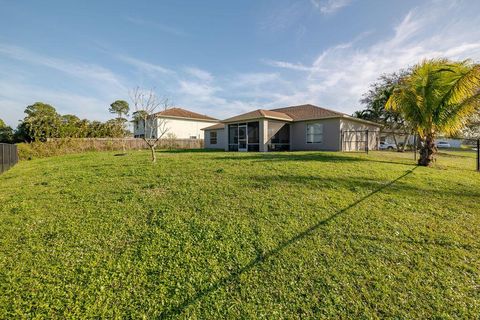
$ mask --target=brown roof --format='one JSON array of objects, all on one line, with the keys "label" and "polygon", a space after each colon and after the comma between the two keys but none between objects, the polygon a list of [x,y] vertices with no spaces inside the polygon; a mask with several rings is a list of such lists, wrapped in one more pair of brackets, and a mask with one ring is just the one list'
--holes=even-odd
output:
[{"label": "brown roof", "polygon": [[218,123],[220,124],[216,124],[205,128],[200,129],[203,130],[213,130],[224,129],[225,125],[222,123]]},{"label": "brown roof", "polygon": [[272,109],[272,111],[284,113],[293,119],[293,121],[311,120],[316,119],[335,117],[340,117],[347,116],[346,114],[331,110],[319,107],[309,104],[293,106],[282,108]]},{"label": "brown roof", "polygon": [[218,119],[204,115],[193,112],[182,108],[176,107],[172,108],[170,108],[160,112],[153,114],[156,116],[168,117],[177,118],[184,118],[201,120],[208,121],[218,121]]},{"label": "brown roof", "polygon": [[259,109],[236,116],[224,120],[221,122],[232,122],[243,121],[262,118],[279,119],[279,120],[292,121],[292,118],[286,114],[285,113],[268,110]]},{"label": "brown roof", "polygon": [[346,114],[328,109],[319,107],[309,104],[293,106],[268,110],[260,109],[246,113],[223,120],[222,123],[233,122],[237,122],[250,120],[263,118],[267,118],[288,121],[301,121],[321,119],[332,118],[346,118],[355,121],[380,126],[379,124],[350,116]]}]

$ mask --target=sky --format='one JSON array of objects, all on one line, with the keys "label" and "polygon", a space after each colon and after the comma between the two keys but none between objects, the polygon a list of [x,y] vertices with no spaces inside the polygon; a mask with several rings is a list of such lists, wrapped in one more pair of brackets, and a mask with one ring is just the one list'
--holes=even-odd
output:
[{"label": "sky", "polygon": [[106,120],[115,116],[108,113],[109,104],[118,99],[130,100],[130,92],[136,87],[154,90],[159,97],[169,98],[170,104],[221,119],[247,111],[310,103],[350,114],[362,107],[359,101],[368,88],[381,74],[397,71],[428,58],[442,57],[480,61],[480,0],[429,0],[421,1],[401,0],[205,0],[137,1],[53,0],[0,0],[0,118],[13,127],[23,118],[25,107],[37,101],[52,104],[60,114],[73,114],[92,120]]}]

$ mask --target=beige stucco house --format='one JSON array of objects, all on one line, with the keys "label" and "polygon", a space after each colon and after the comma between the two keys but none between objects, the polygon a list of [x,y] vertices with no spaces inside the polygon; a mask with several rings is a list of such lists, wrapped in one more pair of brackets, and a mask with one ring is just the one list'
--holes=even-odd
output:
[{"label": "beige stucco house", "polygon": [[[166,126],[168,129],[167,134],[173,136],[178,139],[203,139],[203,134],[202,129],[218,123],[219,120],[211,117],[193,112],[179,107],[175,107],[164,110],[153,115],[152,121],[162,121],[162,119],[166,121]],[[142,122],[142,120],[133,122],[134,132],[134,137],[140,138],[145,136],[145,127]],[[150,131],[153,131],[150,138],[156,138],[159,133],[154,130],[149,130],[149,126],[147,122],[147,132],[150,136]],[[159,128],[159,125],[154,125],[153,128]]]},{"label": "beige stucco house", "polygon": [[222,149],[228,151],[260,151],[303,150],[362,151],[368,149],[373,150],[378,149],[380,129],[381,125],[353,117],[342,113],[308,104],[267,110],[261,109],[238,115],[224,120],[219,123],[203,129],[204,133],[205,148],[214,149]]}]

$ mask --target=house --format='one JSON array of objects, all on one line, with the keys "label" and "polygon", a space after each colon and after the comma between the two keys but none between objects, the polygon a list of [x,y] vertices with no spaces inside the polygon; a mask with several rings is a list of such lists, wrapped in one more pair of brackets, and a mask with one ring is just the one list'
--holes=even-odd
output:
[{"label": "house", "polygon": [[[163,119],[166,121],[166,126],[168,129],[167,134],[173,136],[178,139],[201,139],[203,135],[201,129],[218,123],[220,120],[211,117],[193,112],[179,107],[171,108],[154,114],[154,119],[157,123]],[[142,119],[139,121],[133,121],[134,133],[134,138],[140,138],[145,136],[145,130]],[[155,138],[158,136],[160,128],[156,130],[153,130],[153,135],[149,138]],[[147,133],[150,135],[149,125],[147,123]],[[159,126],[155,124],[154,128],[159,128]]]},{"label": "house", "polygon": [[226,151],[262,151],[301,150],[362,151],[366,149],[368,140],[368,149],[378,149],[380,129],[381,125],[368,121],[352,117],[342,113],[309,104],[266,110],[261,109],[238,115],[224,120],[217,124],[204,128],[205,148],[214,149],[222,149]]}]

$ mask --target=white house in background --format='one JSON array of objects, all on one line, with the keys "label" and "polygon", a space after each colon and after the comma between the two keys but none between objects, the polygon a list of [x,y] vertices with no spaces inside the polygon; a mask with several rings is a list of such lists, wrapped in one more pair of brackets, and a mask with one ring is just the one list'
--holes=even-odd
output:
[{"label": "white house in background", "polygon": [[[161,119],[165,119],[168,130],[167,135],[173,135],[178,139],[203,139],[203,133],[201,129],[217,124],[220,120],[177,107],[174,107],[154,114],[154,121],[161,121]],[[144,127],[141,119],[140,121],[133,121],[134,133],[134,137],[141,138],[145,136]],[[158,136],[158,132],[154,132],[151,138],[155,138]],[[148,124],[147,126],[147,133],[149,133]]]}]

